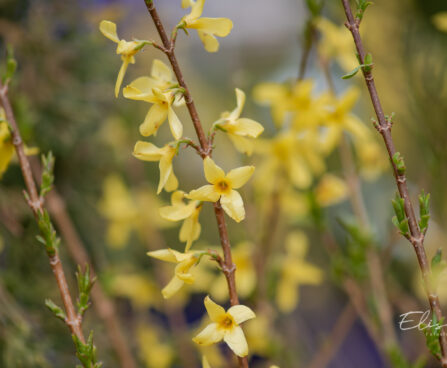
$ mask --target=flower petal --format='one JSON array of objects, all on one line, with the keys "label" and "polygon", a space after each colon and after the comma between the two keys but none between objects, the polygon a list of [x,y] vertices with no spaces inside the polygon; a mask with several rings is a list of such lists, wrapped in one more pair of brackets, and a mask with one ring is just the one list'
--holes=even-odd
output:
[{"label": "flower petal", "polygon": [[179,233],[179,240],[186,243],[185,252],[189,251],[193,242],[199,238],[201,230],[201,226],[198,220],[198,215],[196,216],[192,216],[186,219],[183,223]]},{"label": "flower petal", "polygon": [[198,335],[193,338],[193,341],[198,344],[204,346],[208,346],[218,342],[221,341],[224,336],[223,332],[217,328],[217,323],[211,323],[202,330]]},{"label": "flower petal", "polygon": [[177,177],[175,175],[173,170],[172,170],[164,186],[164,188],[168,193],[177,189],[179,184]]},{"label": "flower petal", "polygon": [[243,186],[250,178],[254,172],[256,167],[252,166],[243,166],[245,167],[241,167],[231,170],[226,176],[226,177],[231,183],[231,187],[237,189]]},{"label": "flower petal", "polygon": [[225,313],[225,309],[211,300],[210,296],[206,296],[204,300],[204,304],[207,310],[207,312],[210,318],[213,322],[218,322],[220,317],[222,317]]},{"label": "flower petal", "polygon": [[171,280],[162,290],[162,294],[165,299],[169,299],[171,297],[181,289],[185,282],[181,280],[175,276],[171,279]]},{"label": "flower petal", "polygon": [[144,161],[158,161],[162,158],[165,153],[163,149],[164,148],[160,148],[149,142],[139,141],[137,141],[136,145],[135,145],[133,153],[134,157]]},{"label": "flower petal", "polygon": [[210,18],[204,17],[198,19],[187,25],[187,28],[197,29],[203,32],[218,36],[219,37],[226,37],[230,33],[233,26],[233,22],[227,18]]},{"label": "flower petal", "polygon": [[100,22],[100,24],[99,29],[103,35],[114,42],[118,43],[120,41],[117,35],[116,26],[116,24],[110,21],[104,20]]},{"label": "flower petal", "polygon": [[238,151],[245,154],[249,156],[253,153],[254,146],[254,142],[251,138],[247,138],[239,135],[233,134],[228,134],[229,139],[231,140],[235,147]]},{"label": "flower petal", "polygon": [[155,100],[153,92],[153,88],[157,88],[157,82],[152,78],[144,76],[145,77],[140,77],[136,79],[123,89],[123,97],[134,100],[142,100],[148,102],[155,102]]},{"label": "flower petal", "polygon": [[224,178],[225,174],[223,170],[218,166],[215,163],[211,158],[207,156],[204,161],[204,171],[206,179],[208,182],[213,184],[220,179]]},{"label": "flower petal", "polygon": [[154,78],[167,82],[172,80],[172,73],[170,68],[160,60],[158,59],[154,59],[152,65],[151,72],[151,76]]},{"label": "flower petal", "polygon": [[173,136],[176,140],[178,140],[182,137],[183,133],[183,126],[173,109],[170,106],[168,109],[168,119],[171,132]]},{"label": "flower petal", "polygon": [[198,31],[198,35],[202,42],[206,51],[211,53],[216,52],[218,51],[219,47],[219,43],[217,39],[211,34],[206,32],[200,31]]},{"label": "flower petal", "polygon": [[245,217],[245,211],[243,201],[240,195],[237,191],[233,190],[229,193],[231,194],[226,194],[221,196],[221,204],[227,215],[237,222],[242,221]]},{"label": "flower petal", "polygon": [[214,186],[212,185],[205,185],[195,190],[193,190],[186,196],[190,199],[198,200],[203,201],[216,202],[220,199],[220,194],[216,192]]},{"label": "flower petal", "polygon": [[[178,182],[175,176],[173,178],[171,177],[172,173],[172,160],[174,156],[175,152],[175,150],[173,147],[165,146],[169,149],[163,157],[161,158],[159,163],[160,177],[159,185],[157,190],[157,194],[159,194],[163,188],[168,182],[169,179],[171,179],[171,183],[169,184],[175,184],[176,181],[178,186]],[[174,180],[174,183],[172,183],[172,180]]]},{"label": "flower petal", "polygon": [[247,342],[242,329],[239,325],[230,332],[225,333],[224,340],[228,345],[234,353],[240,357],[244,357],[248,355],[248,347]]},{"label": "flower petal", "polygon": [[146,137],[156,133],[161,124],[165,121],[168,114],[168,106],[164,104],[154,104],[149,110],[146,116],[144,121],[139,128],[140,134]]},{"label": "flower petal", "polygon": [[248,307],[244,305],[236,305],[234,306],[233,306],[228,309],[228,313],[232,316],[237,324],[240,324],[250,319],[252,319],[256,317],[255,313]]},{"label": "flower petal", "polygon": [[115,97],[117,98],[119,94],[120,88],[125,74],[129,63],[130,62],[130,58],[128,57],[123,57],[123,62],[120,68],[117,78],[115,86]]},{"label": "flower petal", "polygon": [[245,118],[240,118],[236,120],[236,123],[232,131],[235,135],[236,134],[243,136],[248,136],[254,138],[258,137],[264,130],[264,127],[259,123],[251,119]]},{"label": "flower petal", "polygon": [[189,257],[190,257],[190,255],[182,253],[170,248],[166,248],[168,249],[162,249],[154,251],[148,252],[147,255],[154,258],[168,262],[175,263],[181,262]]},{"label": "flower petal", "polygon": [[192,215],[195,209],[195,203],[191,203],[187,205],[183,203],[182,204],[171,206],[167,206],[160,208],[159,212],[161,217],[167,220],[172,221],[178,221],[183,220],[187,218]]},{"label": "flower petal", "polygon": [[237,88],[235,90],[236,94],[237,106],[230,114],[228,117],[228,119],[233,120],[237,119],[240,115],[244,106],[246,97],[244,92],[241,89]]}]

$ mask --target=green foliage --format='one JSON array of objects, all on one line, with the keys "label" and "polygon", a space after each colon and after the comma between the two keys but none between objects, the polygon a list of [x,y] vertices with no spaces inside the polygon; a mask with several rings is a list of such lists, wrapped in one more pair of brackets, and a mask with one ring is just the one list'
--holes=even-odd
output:
[{"label": "green foliage", "polygon": [[400,152],[396,152],[392,157],[393,163],[395,164],[397,171],[398,175],[404,175],[406,170],[406,166],[405,165],[404,160]]},{"label": "green foliage", "polygon": [[44,212],[37,212],[38,216],[38,224],[41,234],[41,235],[36,236],[37,240],[44,245],[47,253],[50,257],[54,256],[56,253],[60,242],[60,238],[58,237],[54,228],[47,210],[42,211]]},{"label": "green foliage", "polygon": [[373,63],[372,54],[368,52],[365,57],[364,63],[359,65],[350,72],[342,76],[342,79],[349,79],[353,77],[357,74],[360,69],[363,69],[364,72],[369,72],[371,71],[374,64]]},{"label": "green foliage", "polygon": [[348,275],[360,281],[365,279],[367,276],[367,263],[366,252],[372,241],[371,237],[359,224],[354,221],[339,220],[341,225],[348,235],[348,239],[347,244],[343,251],[337,254],[332,260],[333,271],[338,278]]},{"label": "green foliage", "polygon": [[443,323],[444,318],[441,319],[438,324],[437,318],[435,314],[433,314],[432,320],[429,325],[421,324],[421,328],[426,338],[426,345],[430,352],[435,357],[439,360],[441,357],[441,350],[439,341],[439,337],[441,333],[442,329],[441,327]]},{"label": "green foliage", "polygon": [[400,197],[401,196],[397,193],[396,192],[396,197],[392,202],[394,210],[396,215],[392,219],[393,224],[394,224],[403,236],[408,237],[409,235],[409,231],[408,220],[406,217],[404,206],[404,199]]},{"label": "green foliage", "polygon": [[[81,362],[83,368],[99,368],[102,366],[102,362],[97,362],[96,355],[96,348],[93,343],[93,331],[91,331],[87,341],[85,344],[75,335],[71,335],[75,344],[77,352],[76,354],[78,358]],[[78,366],[75,368],[79,368],[82,366]]]},{"label": "green foliage", "polygon": [[87,264],[83,273],[81,268],[78,264],[78,270],[76,274],[78,285],[79,297],[78,295],[77,305],[78,313],[82,316],[88,308],[90,304],[89,299],[91,289],[96,279],[95,277],[91,279],[90,270],[88,264]]},{"label": "green foliage", "polygon": [[43,197],[51,190],[54,180],[54,176],[53,172],[55,159],[51,151],[46,155],[42,155],[41,159],[42,163],[42,171],[40,192],[40,196]]},{"label": "green foliage", "polygon": [[356,0],[357,4],[357,9],[356,13],[355,18],[361,21],[363,17],[365,12],[368,7],[369,6],[373,4],[373,2],[365,0]]},{"label": "green foliage", "polygon": [[65,322],[66,318],[65,312],[57,305],[50,299],[46,299],[45,302],[46,307],[58,318]]},{"label": "green foliage", "polygon": [[387,351],[391,365],[392,368],[422,368],[426,365],[426,361],[425,357],[420,357],[416,362],[412,363],[408,361],[402,352],[397,346],[390,347]]},{"label": "green foliage", "polygon": [[5,70],[2,76],[2,81],[5,85],[6,84],[11,80],[15,73],[17,66],[17,62],[14,57],[14,51],[12,46],[8,44],[7,49],[6,67]]},{"label": "green foliage", "polygon": [[430,193],[425,194],[424,190],[419,196],[419,209],[420,217],[419,226],[422,233],[425,234],[428,228],[428,225],[430,217],[429,207],[430,197]]}]

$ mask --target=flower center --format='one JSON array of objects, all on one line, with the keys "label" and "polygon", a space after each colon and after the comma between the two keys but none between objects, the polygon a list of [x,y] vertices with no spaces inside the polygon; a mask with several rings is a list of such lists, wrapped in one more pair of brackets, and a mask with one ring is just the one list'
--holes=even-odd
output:
[{"label": "flower center", "polygon": [[230,330],[236,325],[233,318],[230,314],[226,313],[225,314],[221,319],[219,322],[219,327],[222,329],[226,330]]},{"label": "flower center", "polygon": [[215,187],[218,192],[222,194],[228,194],[231,190],[231,185],[229,181],[225,179],[222,179],[215,183]]}]

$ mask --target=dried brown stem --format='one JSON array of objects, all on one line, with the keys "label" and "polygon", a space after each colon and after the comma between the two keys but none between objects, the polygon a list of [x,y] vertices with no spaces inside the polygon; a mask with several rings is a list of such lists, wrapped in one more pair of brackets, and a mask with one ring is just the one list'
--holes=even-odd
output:
[{"label": "dried brown stem", "polygon": [[[39,196],[36,184],[33,177],[29,161],[24,151],[24,145],[22,139],[8,96],[8,85],[3,85],[0,81],[0,102],[4,109],[6,117],[10,127],[12,139],[22,172],[29,198],[29,204],[37,221],[38,216],[44,212],[44,200]],[[69,290],[62,264],[57,249],[52,255],[48,254],[49,262],[56,280],[63,303],[65,312],[67,316],[65,322],[72,333],[78,337],[81,341],[85,343],[84,335],[81,328],[82,318],[76,312]]]},{"label": "dried brown stem", "polygon": [[[146,7],[152,19],[162,41],[165,50],[163,50],[169,61],[180,85],[184,90],[185,101],[195,130],[203,153],[202,158],[212,155],[212,147],[206,137],[194,103],[190,92],[187,86],[177,60],[174,49],[174,40],[169,39],[154,4],[153,0],[145,0]],[[219,201],[214,204],[214,209],[217,222],[220,239],[224,255],[224,266],[222,269],[227,281],[231,305],[238,305],[239,301],[236,288],[235,274],[236,268],[232,260],[231,248],[223,209]],[[248,368],[248,360],[246,357],[242,358],[238,357],[239,367]]]},{"label": "dried brown stem", "polygon": [[[391,133],[391,125],[389,121],[385,116],[378,94],[371,69],[362,68],[363,74],[378,121],[378,130],[382,137],[386,146],[393,169],[397,187],[400,195],[404,201],[404,207],[408,222],[410,233],[409,239],[414,248],[422,274],[426,293],[432,311],[436,316],[438,321],[443,318],[438,297],[431,283],[431,274],[430,265],[427,258],[424,246],[424,236],[420,230],[414,210],[411,202],[407,185],[405,173],[399,173],[393,158],[396,151],[393,139]],[[366,53],[360,35],[359,29],[360,21],[354,17],[348,0],[342,0],[342,4],[344,9],[347,20],[346,25],[353,37],[360,63],[364,64]],[[441,362],[443,367],[447,367],[447,341],[444,330],[442,328],[439,339],[441,350]]]}]

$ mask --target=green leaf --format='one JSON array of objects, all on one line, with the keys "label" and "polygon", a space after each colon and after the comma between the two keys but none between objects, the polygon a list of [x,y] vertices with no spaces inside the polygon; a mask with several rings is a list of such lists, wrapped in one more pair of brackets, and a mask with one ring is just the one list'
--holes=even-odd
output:
[{"label": "green leaf", "polygon": [[357,74],[361,67],[360,65],[358,66],[350,72],[342,76],[342,79],[349,79],[353,77]]},{"label": "green leaf", "polygon": [[441,357],[441,350],[439,341],[439,337],[442,329],[440,327],[443,323],[444,317],[438,322],[435,314],[433,314],[432,320],[429,326],[425,324],[421,324],[421,328],[426,338],[426,345],[430,352],[434,356],[439,360]]},{"label": "green leaf", "polygon": [[432,269],[435,268],[440,265],[440,264],[442,260],[442,250],[440,247],[432,258],[431,263],[431,267]]},{"label": "green leaf", "polygon": [[401,156],[400,152],[396,152],[392,157],[393,163],[395,164],[397,171],[398,175],[404,175],[406,170],[406,168],[403,157]]},{"label": "green leaf", "polygon": [[54,164],[55,160],[53,155],[51,151],[46,155],[41,155],[42,167],[41,185],[40,192],[40,197],[44,197],[52,188],[54,180],[54,173],[53,175],[54,168]]},{"label": "green leaf", "polygon": [[7,49],[7,50],[6,70],[2,79],[3,83],[7,83],[14,76],[17,66],[17,62],[14,57],[14,51],[12,46],[8,44]]},{"label": "green leaf", "polygon": [[65,322],[66,318],[66,316],[63,310],[58,306],[50,299],[46,299],[45,302],[46,307],[58,318]]},{"label": "green leaf", "polygon": [[422,192],[419,196],[419,210],[420,216],[419,227],[422,233],[425,234],[428,228],[428,224],[430,219],[429,205],[430,201],[430,195],[429,193],[425,194],[424,190]]},{"label": "green leaf", "polygon": [[409,230],[408,219],[406,218],[404,206],[404,199],[400,197],[398,193],[396,193],[396,197],[392,202],[393,208],[396,215],[392,219],[393,224],[395,225],[403,236],[409,236]]},{"label": "green leaf", "polygon": [[81,268],[78,264],[78,270],[76,273],[78,284],[78,288],[79,294],[77,302],[78,314],[83,315],[90,305],[90,292],[96,279],[90,277],[90,270],[88,264],[86,264],[84,273]]}]

